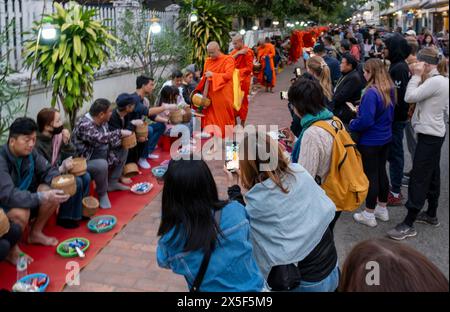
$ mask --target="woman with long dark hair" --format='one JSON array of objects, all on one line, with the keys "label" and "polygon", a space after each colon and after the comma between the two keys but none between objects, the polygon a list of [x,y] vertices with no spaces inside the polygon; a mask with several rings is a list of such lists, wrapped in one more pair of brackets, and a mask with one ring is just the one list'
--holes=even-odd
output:
[{"label": "woman with long dark hair", "polygon": [[202,160],[171,160],[164,178],[164,186],[162,198],[162,208],[161,221],[158,233],[161,237],[158,243],[157,256],[158,264],[162,267],[172,269],[174,273],[183,275],[190,289],[194,286],[194,281],[198,278],[199,270],[205,257],[210,251],[210,260],[199,288],[202,291],[261,291],[264,286],[264,281],[253,257],[253,250],[249,239],[250,225],[245,209],[241,204],[235,201],[220,201],[215,181],[206,163]]},{"label": "woman with long dark hair", "polygon": [[[61,174],[67,173],[73,167],[72,158],[75,154],[75,147],[70,141],[70,132],[64,128],[59,111],[53,108],[44,108],[38,113],[37,117],[38,131],[36,145],[36,149],[53,167],[57,168]],[[82,199],[89,195],[89,189],[91,178],[88,172],[83,175],[76,177],[77,191],[75,195],[65,202],[61,204],[58,215],[57,222],[58,225],[65,228],[77,228],[79,225],[78,221],[82,219]]]}]

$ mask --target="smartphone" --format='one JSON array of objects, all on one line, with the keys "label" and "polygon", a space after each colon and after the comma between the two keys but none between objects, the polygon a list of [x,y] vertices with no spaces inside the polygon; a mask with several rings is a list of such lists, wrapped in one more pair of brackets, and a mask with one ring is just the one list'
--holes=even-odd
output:
[{"label": "smartphone", "polygon": [[298,77],[302,75],[301,68],[297,67],[296,69],[295,67],[295,73],[296,77]]},{"label": "smartphone", "polygon": [[288,91],[280,91],[280,96],[281,100],[288,100]]},{"label": "smartphone", "polygon": [[346,102],[346,105],[354,112],[358,111],[357,110],[355,106],[350,102]]},{"label": "smartphone", "polygon": [[225,165],[228,171],[233,172],[237,171],[239,168],[239,145],[235,142],[226,142],[225,147]]}]

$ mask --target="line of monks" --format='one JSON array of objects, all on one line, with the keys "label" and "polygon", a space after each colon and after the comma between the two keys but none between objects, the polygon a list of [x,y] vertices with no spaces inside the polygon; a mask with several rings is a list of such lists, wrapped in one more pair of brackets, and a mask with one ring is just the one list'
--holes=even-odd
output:
[{"label": "line of monks", "polygon": [[[248,109],[248,96],[250,92],[251,83],[253,74],[254,63],[260,63],[260,69],[257,75],[258,83],[266,87],[266,91],[272,91],[276,84],[276,72],[274,63],[275,53],[275,48],[268,38],[258,43],[256,59],[253,51],[249,47],[245,45],[241,35],[236,35],[232,41],[234,49],[227,55],[221,52],[218,42],[210,42],[207,47],[208,56],[205,62],[202,79],[195,90],[202,93],[208,80],[208,94],[202,94],[210,99],[212,104],[203,110],[202,129],[209,125],[215,125],[216,129],[220,129],[221,133],[213,132],[215,137],[225,137],[225,127],[228,125],[235,125],[238,116],[243,127],[247,119]],[[290,61],[294,63],[299,59],[303,52],[303,48],[313,46],[320,33],[326,29],[321,27],[317,27],[305,31],[293,30],[290,40]],[[235,69],[239,69],[239,85],[244,95],[239,110],[236,110],[233,105],[235,100],[233,89],[233,76]]]}]

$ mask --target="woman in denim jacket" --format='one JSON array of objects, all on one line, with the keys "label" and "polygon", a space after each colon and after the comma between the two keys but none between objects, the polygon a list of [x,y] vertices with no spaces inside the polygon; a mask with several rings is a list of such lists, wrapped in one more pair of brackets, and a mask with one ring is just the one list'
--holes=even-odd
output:
[{"label": "woman in denim jacket", "polygon": [[[199,291],[220,292],[242,291],[251,292],[261,291],[264,286],[264,281],[253,256],[253,250],[249,238],[250,227],[247,213],[242,205],[235,201],[228,202],[219,200],[217,188],[213,177],[206,163],[202,160],[172,160],[164,177],[165,181],[162,198],[162,210],[161,223],[157,234],[161,237],[158,243],[157,254],[157,259],[159,266],[173,270],[173,272],[184,276],[189,288],[192,287],[198,272],[206,250],[210,247],[212,241],[215,245],[203,281],[199,287]],[[214,219],[214,214],[215,210],[222,210],[219,226]]]}]

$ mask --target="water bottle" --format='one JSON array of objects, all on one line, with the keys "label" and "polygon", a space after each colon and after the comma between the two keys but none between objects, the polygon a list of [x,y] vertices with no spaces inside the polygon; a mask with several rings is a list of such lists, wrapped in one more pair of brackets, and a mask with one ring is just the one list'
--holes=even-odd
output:
[{"label": "water bottle", "polygon": [[24,253],[20,253],[19,258],[17,262],[16,268],[17,270],[17,281],[24,277],[28,274],[27,271],[27,264],[28,266],[27,259]]}]

